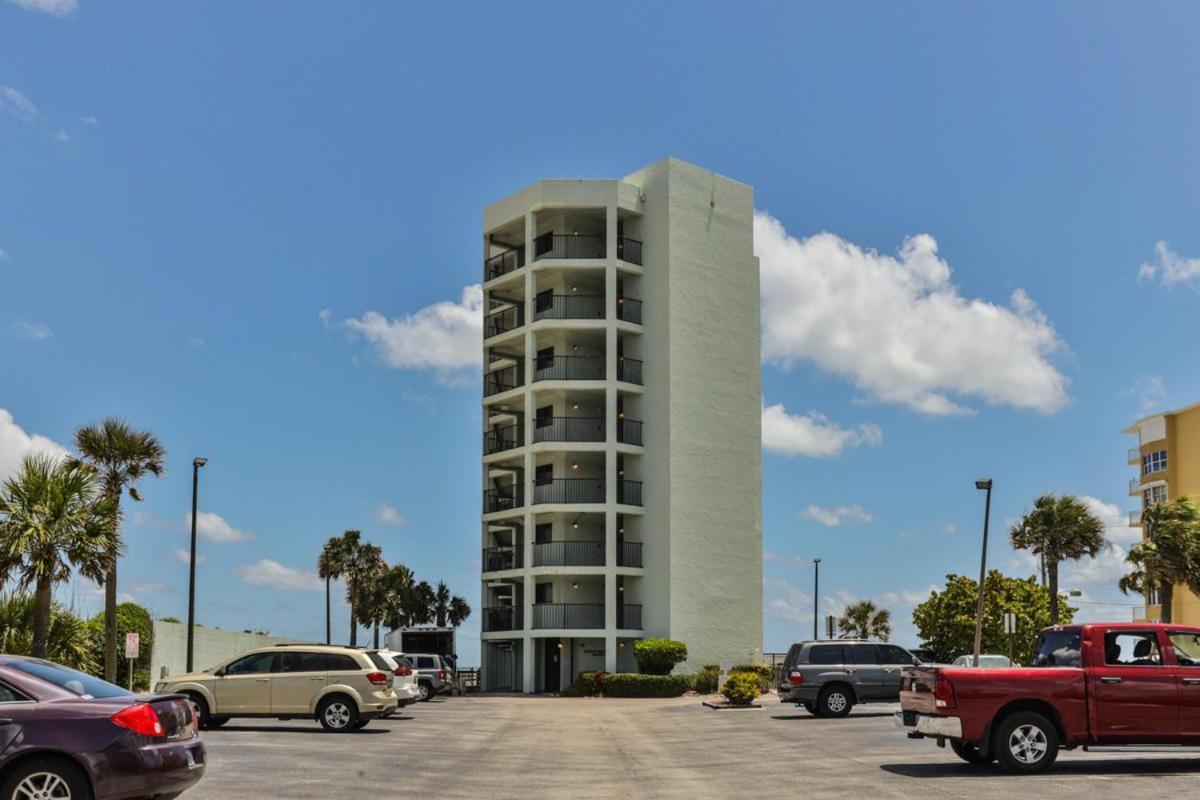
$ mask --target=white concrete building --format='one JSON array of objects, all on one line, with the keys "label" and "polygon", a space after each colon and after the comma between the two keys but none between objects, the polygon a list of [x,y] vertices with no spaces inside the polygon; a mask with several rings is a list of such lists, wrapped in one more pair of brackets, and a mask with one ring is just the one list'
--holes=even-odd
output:
[{"label": "white concrete building", "polygon": [[485,208],[483,229],[484,295],[482,658],[484,689],[555,693],[582,670],[636,671],[631,645],[641,637],[664,636],[688,643],[690,671],[704,663],[755,658],[762,647],[761,428],[759,284],[752,229],[753,189],[680,160],[665,159],[619,180],[544,180]]}]

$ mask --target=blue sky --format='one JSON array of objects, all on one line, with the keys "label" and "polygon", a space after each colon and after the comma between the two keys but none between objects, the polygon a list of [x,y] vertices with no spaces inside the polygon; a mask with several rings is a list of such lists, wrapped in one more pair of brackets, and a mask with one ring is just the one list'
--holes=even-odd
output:
[{"label": "blue sky", "polygon": [[[993,564],[1029,574],[1003,537],[1006,526],[1044,490],[1087,494],[1111,519],[1114,545],[1129,545],[1125,425],[1143,412],[1200,401],[1196,355],[1178,344],[1200,338],[1200,102],[1195,7],[1180,3],[965,4],[610,4],[603,13],[573,4],[191,3],[0,0],[0,469],[23,450],[69,442],[75,426],[114,413],[160,434],[170,455],[168,476],[147,482],[129,526],[122,590],[164,616],[186,610],[185,529],[192,456],[208,456],[201,489],[206,531],[198,590],[203,623],[318,638],[323,604],[309,574],[324,539],[356,527],[418,573],[478,602],[478,388],[470,287],[481,279],[477,233],[482,206],[540,177],[615,177],[672,154],[754,185],[761,231],[774,230],[763,274],[787,301],[765,309],[764,401],[772,415],[764,466],[765,648],[778,651],[810,629],[811,557],[823,557],[822,609],[869,596],[896,610],[898,641],[911,642],[910,605],[946,573],[976,571],[982,503],[974,478],[995,478]],[[1131,602],[1113,590],[1119,550],[1067,577],[1095,601]],[[475,618],[464,629],[464,663],[477,657]],[[77,583],[74,602],[95,609],[97,596]],[[1088,606],[1088,614],[1122,618],[1128,608]]]}]

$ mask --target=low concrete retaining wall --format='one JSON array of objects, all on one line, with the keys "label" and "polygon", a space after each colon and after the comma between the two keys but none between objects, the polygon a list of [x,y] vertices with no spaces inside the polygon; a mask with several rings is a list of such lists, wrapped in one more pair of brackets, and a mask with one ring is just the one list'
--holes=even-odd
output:
[{"label": "low concrete retaining wall", "polygon": [[[298,641],[286,638],[229,631],[216,628],[197,626],[194,632],[194,668],[198,671],[213,667],[247,650],[267,646]],[[155,620],[153,624],[154,630],[154,643],[151,658],[150,683],[158,681],[162,676],[180,674],[186,671],[187,624]]]}]

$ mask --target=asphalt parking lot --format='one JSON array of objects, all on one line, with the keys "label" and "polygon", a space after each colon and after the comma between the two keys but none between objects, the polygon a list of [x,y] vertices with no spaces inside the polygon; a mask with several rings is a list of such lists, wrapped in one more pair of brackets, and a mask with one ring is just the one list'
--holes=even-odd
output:
[{"label": "asphalt parking lot", "polygon": [[405,709],[398,718],[374,722],[356,734],[326,734],[314,721],[233,721],[224,728],[205,733],[210,757],[206,776],[185,800],[226,800],[231,797],[336,799],[373,797],[478,798],[668,798],[795,797],[801,792],[819,797],[971,798],[1016,795],[1075,799],[1094,796],[1192,796],[1200,776],[1200,754],[1180,756],[1085,753],[1064,753],[1055,771],[1047,776],[1013,777],[991,768],[970,767],[929,741],[910,741],[894,727],[889,706],[864,706],[844,720],[824,720],[765,696],[763,709],[711,711],[695,697],[675,700],[585,699],[494,696],[439,699]]}]

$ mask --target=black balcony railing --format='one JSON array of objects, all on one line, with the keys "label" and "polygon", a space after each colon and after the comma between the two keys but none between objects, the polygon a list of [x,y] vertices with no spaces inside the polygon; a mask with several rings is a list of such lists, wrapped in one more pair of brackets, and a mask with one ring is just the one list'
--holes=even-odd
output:
[{"label": "black balcony railing", "polygon": [[622,604],[617,606],[617,626],[620,629],[631,630],[642,630],[642,606],[639,604]]},{"label": "black balcony railing", "polygon": [[533,605],[533,629],[603,629],[605,625],[604,604],[556,603],[542,603]]},{"label": "black balcony railing", "polygon": [[603,356],[577,356],[557,355],[555,356],[540,356],[535,359],[534,381],[557,380],[605,380],[605,360]]},{"label": "black balcony railing", "polygon": [[579,417],[554,417],[538,419],[533,434],[533,442],[605,442],[605,418]]},{"label": "black balcony railing", "polygon": [[623,540],[618,543],[618,566],[639,568],[643,567],[642,554],[642,542],[628,541]]},{"label": "black balcony railing", "polygon": [[484,337],[488,338],[517,329],[524,324],[524,306],[518,304],[494,311],[485,316],[484,323]]},{"label": "black balcony railing", "polygon": [[519,447],[524,445],[523,426],[520,422],[506,426],[491,429],[484,432],[483,445],[484,455],[490,455]]},{"label": "black balcony railing", "polygon": [[487,607],[483,609],[483,632],[491,632],[522,630],[523,620],[522,608],[511,606],[500,606],[498,607]]},{"label": "black balcony railing", "polygon": [[548,233],[534,239],[534,260],[549,259],[601,259],[606,257],[605,235],[570,234],[566,235]]},{"label": "black balcony railing", "polygon": [[642,265],[642,247],[643,243],[641,241],[625,237],[617,237],[617,257],[621,260],[638,265]]},{"label": "black balcony railing", "polygon": [[490,513],[509,510],[522,507],[524,503],[523,490],[521,484],[513,484],[506,487],[488,489],[484,490],[483,497],[484,513]]},{"label": "black balcony railing", "polygon": [[640,506],[642,505],[642,481],[619,480],[617,486],[617,502],[621,504]]},{"label": "black balcony railing", "polygon": [[559,540],[533,544],[532,567],[549,566],[553,567],[568,566],[605,566],[605,542],[601,540]]},{"label": "black balcony railing", "polygon": [[624,418],[617,419],[617,440],[621,443],[639,446],[643,444],[642,431],[642,421]]},{"label": "black balcony railing", "polygon": [[484,548],[482,552],[482,562],[483,572],[489,572],[518,569],[524,566],[520,547],[500,546],[498,547]]},{"label": "black balcony railing", "polygon": [[620,320],[636,324],[642,324],[642,301],[633,298],[625,297],[619,297],[617,300],[617,316]]},{"label": "black balcony railing", "polygon": [[520,362],[514,365],[497,370],[485,372],[483,392],[485,397],[497,394],[517,388],[524,385],[524,363]]},{"label": "black balcony railing", "polygon": [[550,319],[605,319],[605,297],[601,295],[554,294],[556,295],[539,295],[535,301],[535,320]]},{"label": "black balcony railing", "polygon": [[533,490],[533,504],[560,504],[605,503],[605,481],[601,479],[559,479],[551,479],[541,483],[535,483]]},{"label": "black balcony railing", "polygon": [[642,384],[642,361],[635,359],[624,357],[619,357],[617,363],[617,380],[640,385]]},{"label": "black balcony railing", "polygon": [[525,265],[525,247],[522,245],[490,257],[484,260],[485,281],[492,280],[509,273]]}]

